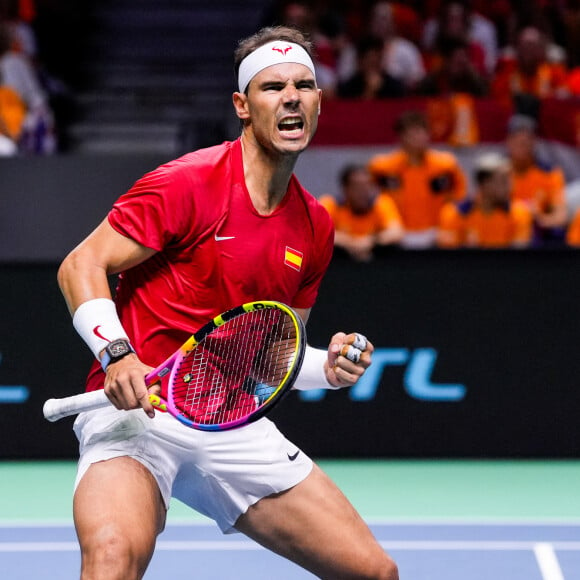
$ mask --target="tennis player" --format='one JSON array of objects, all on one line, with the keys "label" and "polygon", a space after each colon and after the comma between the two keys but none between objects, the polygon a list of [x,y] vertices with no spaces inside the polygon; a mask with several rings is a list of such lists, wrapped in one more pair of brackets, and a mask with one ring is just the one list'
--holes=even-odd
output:
[{"label": "tennis player", "polygon": [[[143,378],[154,366],[171,354],[202,324],[226,309],[255,299],[273,299],[289,304],[307,321],[333,250],[333,225],[327,213],[301,186],[292,172],[298,157],[315,135],[321,100],[308,43],[300,32],[285,28],[268,28],[241,42],[234,56],[239,90],[233,94],[233,107],[243,126],[239,140],[190,153],[147,174],[116,202],[105,220],[64,260],[59,270],[59,283],[73,317],[73,324],[97,358],[88,376],[87,390],[103,388],[114,406],[78,415],[74,428],[81,445],[74,499],[74,518],[82,553],[82,579],[141,579],[153,554],[157,535],[163,530],[171,496],[215,520],[224,533],[240,532],[322,578],[397,579],[397,568],[343,494],[310,458],[282,435],[267,418],[233,431],[203,432],[187,428],[167,414],[154,413]],[[372,343],[362,346],[358,363],[339,354],[344,344],[351,343],[355,335],[336,332],[325,351],[309,347],[295,388],[339,388],[354,385],[371,362]],[[114,303],[110,296],[108,275],[121,273]]]}]

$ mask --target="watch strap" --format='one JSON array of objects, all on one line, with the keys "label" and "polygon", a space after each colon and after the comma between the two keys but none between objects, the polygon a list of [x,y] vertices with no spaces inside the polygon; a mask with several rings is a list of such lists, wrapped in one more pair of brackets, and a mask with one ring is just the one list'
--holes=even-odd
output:
[{"label": "watch strap", "polygon": [[[127,355],[135,352],[135,351],[128,339],[117,339],[112,341],[106,346],[100,361],[102,369],[106,372],[108,365],[122,358]],[[110,353],[110,347],[113,346],[119,345],[120,342],[125,348],[125,351],[118,355],[114,356]]]}]

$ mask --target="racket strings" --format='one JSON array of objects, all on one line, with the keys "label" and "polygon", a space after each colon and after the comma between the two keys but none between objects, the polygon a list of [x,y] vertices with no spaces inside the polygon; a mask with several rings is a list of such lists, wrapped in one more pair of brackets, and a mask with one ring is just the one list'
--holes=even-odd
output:
[{"label": "racket strings", "polygon": [[172,395],[175,406],[185,415],[200,424],[215,424],[239,420],[249,415],[268,402],[280,387],[293,364],[297,348],[296,325],[290,316],[283,311],[275,309],[259,309],[232,319],[218,327],[196,346],[182,361],[176,372]]}]

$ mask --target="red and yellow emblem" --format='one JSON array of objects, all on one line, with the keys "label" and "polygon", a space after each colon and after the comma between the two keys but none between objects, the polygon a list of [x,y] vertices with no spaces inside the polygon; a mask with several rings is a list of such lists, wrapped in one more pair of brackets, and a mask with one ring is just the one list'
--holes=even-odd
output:
[{"label": "red and yellow emblem", "polygon": [[287,246],[286,246],[285,250],[284,263],[288,266],[296,270],[296,271],[300,271],[301,269],[303,258],[303,253]]}]

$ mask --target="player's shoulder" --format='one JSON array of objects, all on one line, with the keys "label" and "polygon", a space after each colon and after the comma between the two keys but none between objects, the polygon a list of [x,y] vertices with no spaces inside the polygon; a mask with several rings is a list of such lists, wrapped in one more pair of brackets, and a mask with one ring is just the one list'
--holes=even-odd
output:
[{"label": "player's shoulder", "polygon": [[299,183],[298,179],[294,175],[292,182],[292,184],[297,194],[301,196],[309,218],[315,231],[325,226],[328,227],[332,227],[332,220],[326,207],[324,207],[323,203]]},{"label": "player's shoulder", "polygon": [[233,142],[226,142],[219,145],[194,151],[181,156],[161,165],[141,178],[136,185],[136,191],[154,191],[168,202],[179,203],[185,208],[195,205],[198,209],[202,206],[208,206],[207,210],[211,213],[211,205],[217,209],[222,208],[222,203],[227,203],[227,194],[232,177],[233,157],[232,152]]},{"label": "player's shoulder", "polygon": [[123,199],[133,198],[136,196],[141,199],[146,195],[155,200],[159,207],[164,207],[185,216],[190,216],[194,210],[197,221],[209,221],[217,219],[228,203],[232,171],[231,153],[232,143],[227,142],[220,145],[191,152],[161,165],[138,180]]},{"label": "player's shoulder", "polygon": [[[328,213],[323,203],[323,199],[318,199],[311,193],[307,190],[301,187],[301,194],[303,198],[309,213],[316,217],[323,216],[327,216]],[[328,196],[325,201],[329,201],[328,197],[332,197],[333,196]]]},{"label": "player's shoulder", "polygon": [[221,144],[206,148],[199,149],[185,154],[158,167],[156,171],[163,174],[177,178],[186,178],[190,179],[194,177],[203,179],[206,174],[220,169],[230,159],[233,142],[225,142]]}]

